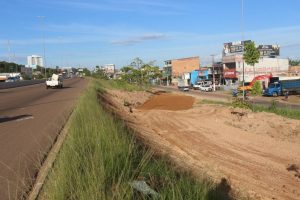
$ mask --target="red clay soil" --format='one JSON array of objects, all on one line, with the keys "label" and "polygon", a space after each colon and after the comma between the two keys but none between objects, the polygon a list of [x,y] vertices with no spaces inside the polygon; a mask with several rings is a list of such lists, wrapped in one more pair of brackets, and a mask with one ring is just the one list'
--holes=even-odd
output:
[{"label": "red clay soil", "polygon": [[144,110],[150,110],[154,109],[159,110],[169,110],[174,111],[191,109],[193,106],[195,100],[194,97],[188,96],[179,95],[173,94],[158,94],[160,95],[155,95],[152,97],[141,106],[137,107],[137,109]]}]

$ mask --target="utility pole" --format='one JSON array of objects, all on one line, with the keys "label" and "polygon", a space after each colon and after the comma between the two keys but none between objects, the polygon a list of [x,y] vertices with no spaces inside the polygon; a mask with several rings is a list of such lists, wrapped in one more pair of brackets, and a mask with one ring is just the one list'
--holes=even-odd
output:
[{"label": "utility pole", "polygon": [[244,45],[246,44],[243,44],[244,36],[244,0],[241,0],[241,27],[242,39],[241,44],[242,42],[241,46],[242,44],[242,72],[243,70],[242,74],[242,78],[243,90],[243,102],[245,99],[245,92],[244,88],[245,84],[245,79],[244,75],[245,73],[244,64],[244,60],[243,56],[244,52]]},{"label": "utility pole", "polygon": [[13,59],[15,64],[15,68],[16,72],[15,70],[16,74],[18,72],[17,63],[16,59],[15,52],[13,54]]},{"label": "utility pole", "polygon": [[210,55],[212,56],[212,66],[213,80],[213,91],[215,91],[216,90],[215,85],[215,76],[214,63],[214,58],[215,54]]},{"label": "utility pole", "polygon": [[44,20],[45,16],[39,16],[37,17],[41,19],[41,25],[42,37],[43,43],[42,41],[43,45],[43,61],[45,73],[45,77],[47,80],[46,68],[46,64],[45,49],[45,33],[43,29],[44,27]]},{"label": "utility pole", "polygon": [[10,64],[11,60],[11,52],[10,41],[9,39],[7,45],[8,43],[8,61]]}]

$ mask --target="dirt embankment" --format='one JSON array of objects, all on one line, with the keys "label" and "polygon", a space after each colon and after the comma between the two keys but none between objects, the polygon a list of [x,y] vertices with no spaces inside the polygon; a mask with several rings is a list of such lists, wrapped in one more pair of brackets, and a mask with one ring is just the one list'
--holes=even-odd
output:
[{"label": "dirt embankment", "polygon": [[118,112],[134,129],[156,149],[169,155],[178,165],[190,169],[198,176],[207,175],[218,181],[225,177],[231,184],[234,189],[254,199],[300,199],[300,121],[288,119],[269,113],[254,113],[250,111],[215,105],[195,104],[195,98],[171,94],[158,93],[152,97],[149,93],[138,92],[134,93],[129,93],[118,91],[111,91],[107,97],[112,103],[111,108]]}]

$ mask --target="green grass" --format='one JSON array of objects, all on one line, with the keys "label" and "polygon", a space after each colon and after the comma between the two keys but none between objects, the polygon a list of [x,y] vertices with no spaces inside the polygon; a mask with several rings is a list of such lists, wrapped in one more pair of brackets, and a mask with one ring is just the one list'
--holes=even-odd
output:
[{"label": "green grass", "polygon": [[[190,174],[179,170],[172,165],[167,158],[163,158],[156,155],[148,147],[137,141],[133,134],[125,127],[123,123],[106,112],[98,102],[97,96],[97,92],[103,91],[102,84],[110,84],[99,81],[93,81],[80,100],[73,114],[71,125],[68,135],[41,193],[39,199],[59,200],[72,199],[81,200],[129,199],[168,199],[172,200],[180,199],[184,200],[189,199],[219,199],[231,199],[228,195],[229,186],[223,183],[219,185],[213,184],[211,180],[205,179],[201,180],[193,178]],[[144,180],[160,195],[156,198],[147,196],[133,189],[130,184],[133,180]]]},{"label": "green grass", "polygon": [[109,89],[119,89],[127,91],[139,91],[146,90],[150,88],[150,86],[146,84],[142,86],[137,84],[131,84],[123,80],[111,80],[97,79],[98,83],[103,87]]},{"label": "green grass", "polygon": [[275,101],[271,103],[271,105],[267,107],[266,106],[254,105],[246,101],[243,102],[241,99],[234,99],[231,103],[221,102],[223,101],[205,100],[206,99],[199,101],[198,104],[215,104],[219,105],[230,106],[248,109],[252,110],[254,112],[267,112],[272,113],[285,117],[289,118],[294,119],[300,120],[300,110],[294,109],[291,108],[287,106],[288,107],[282,108],[278,107]]},{"label": "green grass", "polygon": [[276,103],[272,103],[271,106],[267,107],[255,105],[252,107],[252,111],[257,112],[268,112],[272,113],[285,117],[289,118],[294,119],[300,120],[300,110],[294,109],[288,107],[284,108],[281,108],[277,107]]}]

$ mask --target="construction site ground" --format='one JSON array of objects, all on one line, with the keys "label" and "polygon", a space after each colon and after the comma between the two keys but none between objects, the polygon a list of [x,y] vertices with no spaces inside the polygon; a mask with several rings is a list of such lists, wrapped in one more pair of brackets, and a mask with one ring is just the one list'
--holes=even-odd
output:
[{"label": "construction site ground", "polygon": [[270,113],[254,113],[248,110],[219,105],[202,104],[199,98],[168,92],[127,92],[116,90],[111,90],[103,96],[111,103],[105,104],[120,116],[141,137],[155,150],[165,154],[179,166],[189,170],[198,177],[208,176],[218,183],[223,177],[230,183],[235,193],[253,199],[286,199],[295,200],[300,199],[300,121],[286,118]]}]

